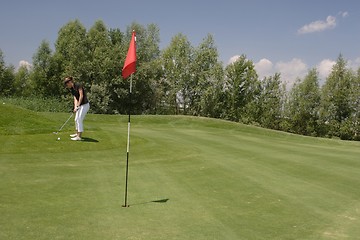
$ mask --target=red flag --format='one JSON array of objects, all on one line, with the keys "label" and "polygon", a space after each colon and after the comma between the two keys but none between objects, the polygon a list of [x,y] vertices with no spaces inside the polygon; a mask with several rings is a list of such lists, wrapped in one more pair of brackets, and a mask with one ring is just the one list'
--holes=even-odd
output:
[{"label": "red flag", "polygon": [[132,37],[130,43],[130,44],[126,58],[123,69],[122,70],[122,75],[124,79],[125,79],[131,75],[132,74],[136,72],[136,45],[135,41],[136,35],[134,30],[132,33]]}]

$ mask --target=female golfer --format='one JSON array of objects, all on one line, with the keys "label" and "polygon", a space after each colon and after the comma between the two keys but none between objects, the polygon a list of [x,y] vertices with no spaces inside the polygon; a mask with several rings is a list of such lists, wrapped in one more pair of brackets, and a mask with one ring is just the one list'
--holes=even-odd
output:
[{"label": "female golfer", "polygon": [[84,130],[83,123],[83,121],[90,107],[86,94],[86,93],[82,85],[78,83],[75,83],[72,77],[66,77],[64,81],[64,83],[65,87],[69,89],[71,93],[74,97],[74,110],[72,110],[76,113],[75,116],[75,123],[76,133],[71,135],[71,140],[78,141],[82,140],[81,138]]}]

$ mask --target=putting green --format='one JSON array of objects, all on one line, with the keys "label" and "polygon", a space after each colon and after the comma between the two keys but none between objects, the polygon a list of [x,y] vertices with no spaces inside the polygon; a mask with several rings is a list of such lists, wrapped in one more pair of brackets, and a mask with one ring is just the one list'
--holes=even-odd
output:
[{"label": "putting green", "polygon": [[127,116],[87,115],[85,122],[85,141],[73,143],[68,135],[72,132],[73,120],[57,135],[53,134],[70,115],[65,113],[37,113],[7,105],[0,106],[0,239],[158,239],[342,239],[357,239],[360,233],[360,143],[298,136],[220,120],[179,116],[132,116],[130,156],[128,208],[123,208],[124,198],[127,125]]}]

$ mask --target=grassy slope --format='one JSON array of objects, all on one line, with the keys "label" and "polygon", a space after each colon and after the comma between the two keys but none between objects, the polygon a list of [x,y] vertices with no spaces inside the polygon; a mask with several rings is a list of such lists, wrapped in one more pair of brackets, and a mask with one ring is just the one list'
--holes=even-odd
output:
[{"label": "grassy slope", "polygon": [[88,115],[86,121],[86,142],[71,142],[67,136],[72,130],[71,122],[60,135],[62,141],[56,141],[57,136],[53,134],[70,114],[36,113],[13,107],[0,105],[0,229],[0,239],[356,239],[360,234],[360,147],[360,143],[297,136],[218,120],[186,117],[160,116],[132,116],[129,191],[130,208],[123,208],[126,149],[127,118],[123,116]]}]

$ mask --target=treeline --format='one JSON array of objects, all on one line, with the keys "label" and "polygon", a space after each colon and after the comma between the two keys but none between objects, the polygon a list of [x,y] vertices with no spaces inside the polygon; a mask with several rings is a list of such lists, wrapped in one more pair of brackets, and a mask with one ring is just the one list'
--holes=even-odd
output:
[{"label": "treeline", "polygon": [[77,20],[69,22],[59,30],[54,52],[47,41],[42,42],[33,57],[32,67],[21,66],[18,70],[5,64],[3,54],[0,49],[0,96],[11,97],[37,97],[46,98],[50,97],[71,102],[71,98],[62,85],[62,79],[69,75],[85,85],[91,104],[92,113],[113,114],[126,114],[129,106],[128,97],[129,81],[122,79],[121,72],[133,28],[137,34],[137,71],[133,78],[132,112],[136,114],[181,114],[225,119],[304,135],[327,137],[336,137],[349,140],[360,140],[360,68],[356,73],[349,68],[345,59],[340,55],[325,83],[320,87],[318,71],[314,68],[310,70],[304,79],[298,79],[292,90],[286,90],[279,73],[259,79],[253,62],[243,55],[235,62],[224,67],[220,61],[217,49],[212,35],[207,35],[199,45],[194,47],[183,34],[176,34],[165,49],[159,50],[160,39],[159,28],[154,24],[143,26],[134,22],[124,33],[119,29],[108,29],[102,21],[98,21],[88,30]]}]

